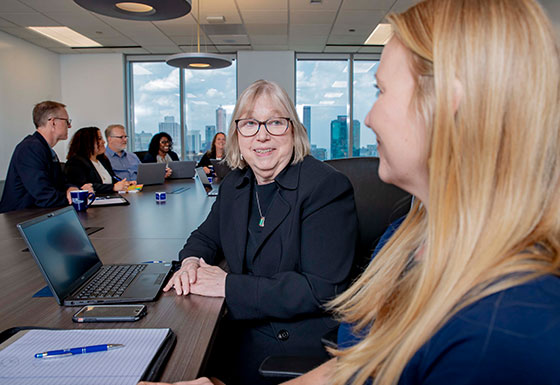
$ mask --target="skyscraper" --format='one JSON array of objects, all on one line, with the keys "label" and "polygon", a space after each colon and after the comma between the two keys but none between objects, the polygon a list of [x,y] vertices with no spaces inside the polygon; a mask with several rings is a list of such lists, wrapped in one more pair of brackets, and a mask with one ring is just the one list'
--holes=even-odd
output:
[{"label": "skyscraper", "polygon": [[348,134],[347,115],[338,115],[337,119],[331,121],[331,159],[344,158],[348,157]]},{"label": "skyscraper", "polygon": [[226,110],[220,106],[216,110],[216,128],[217,132],[226,132]]},{"label": "skyscraper", "polygon": [[201,149],[201,135],[199,130],[191,130],[186,136],[186,152],[191,155],[200,153]]},{"label": "skyscraper", "polygon": [[206,125],[205,128],[205,142],[204,149],[205,147],[208,151],[210,149],[211,143],[216,133],[216,126],[212,125]]},{"label": "skyscraper", "polygon": [[311,106],[304,106],[303,109],[303,124],[307,130],[310,143],[311,143]]},{"label": "skyscraper", "polygon": [[179,123],[176,123],[173,116],[165,116],[164,118],[164,122],[160,122],[159,125],[159,132],[165,132],[169,134],[172,138],[174,143],[180,143],[180,128]]},{"label": "skyscraper", "polygon": [[354,120],[353,123],[353,151],[352,156],[355,157],[360,156],[360,123],[358,120]]}]

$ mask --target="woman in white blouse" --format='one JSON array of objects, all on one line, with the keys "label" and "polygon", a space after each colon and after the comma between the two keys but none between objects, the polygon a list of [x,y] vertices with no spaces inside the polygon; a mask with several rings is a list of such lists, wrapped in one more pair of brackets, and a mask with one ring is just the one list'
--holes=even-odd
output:
[{"label": "woman in white blouse", "polygon": [[96,194],[103,194],[126,190],[131,183],[125,179],[120,180],[114,173],[109,160],[105,155],[105,142],[102,136],[100,129],[96,127],[85,127],[78,130],[71,139],[65,170],[68,183],[80,186],[86,183],[91,183]]}]

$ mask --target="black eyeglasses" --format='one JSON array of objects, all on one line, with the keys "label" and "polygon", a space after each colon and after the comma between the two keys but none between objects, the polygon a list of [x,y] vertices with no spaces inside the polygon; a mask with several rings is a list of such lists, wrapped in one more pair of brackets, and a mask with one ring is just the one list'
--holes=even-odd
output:
[{"label": "black eyeglasses", "polygon": [[287,129],[288,130],[291,119],[286,117],[275,117],[265,120],[267,121],[259,121],[255,119],[239,119],[235,120],[237,130],[242,136],[246,137],[250,137],[256,135],[260,129],[263,124],[267,132],[271,135],[276,136],[280,136],[286,133]]},{"label": "black eyeglasses", "polygon": [[53,117],[48,119],[49,121],[52,120],[62,120],[66,121],[67,125],[70,126],[72,121],[72,119],[69,119],[57,117]]},{"label": "black eyeglasses", "polygon": [[109,137],[117,138],[123,140],[121,139],[126,139],[129,137],[126,135],[116,136],[112,135]]}]

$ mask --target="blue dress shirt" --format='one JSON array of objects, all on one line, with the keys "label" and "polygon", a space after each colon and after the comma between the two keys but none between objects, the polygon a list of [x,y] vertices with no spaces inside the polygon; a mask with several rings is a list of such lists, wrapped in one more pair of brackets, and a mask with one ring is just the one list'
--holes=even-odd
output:
[{"label": "blue dress shirt", "polygon": [[105,153],[108,158],[109,159],[114,172],[118,178],[122,179],[126,178],[128,182],[129,181],[136,181],[137,178],[138,164],[141,163],[138,157],[132,152],[128,153],[128,152],[124,150],[121,155],[118,154],[112,150],[107,146]]}]

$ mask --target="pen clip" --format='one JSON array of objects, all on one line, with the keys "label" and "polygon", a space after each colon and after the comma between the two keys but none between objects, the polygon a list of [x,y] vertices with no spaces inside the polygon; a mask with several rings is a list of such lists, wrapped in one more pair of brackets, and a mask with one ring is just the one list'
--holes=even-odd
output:
[{"label": "pen clip", "polygon": [[53,354],[49,355],[46,351],[45,353],[39,353],[35,355],[35,358],[58,358],[65,357],[73,355],[71,352],[69,352],[61,354]]}]

